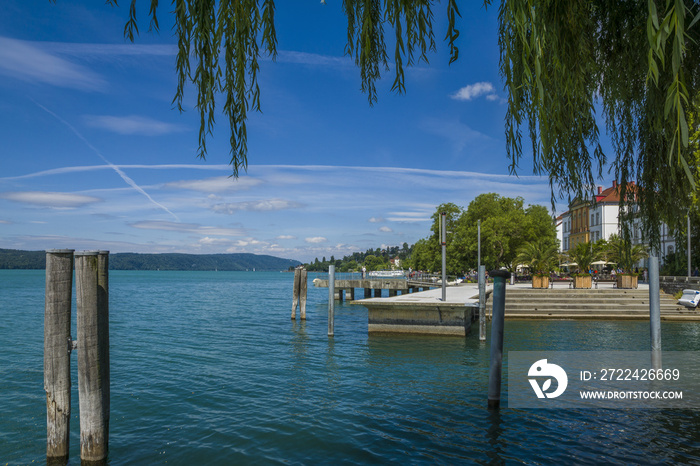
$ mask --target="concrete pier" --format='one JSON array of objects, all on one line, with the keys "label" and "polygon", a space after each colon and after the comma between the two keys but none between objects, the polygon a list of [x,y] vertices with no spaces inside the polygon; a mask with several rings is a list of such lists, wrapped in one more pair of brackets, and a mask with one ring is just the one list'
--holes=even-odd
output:
[{"label": "concrete pier", "polygon": [[445,302],[441,300],[442,290],[438,289],[417,293],[413,293],[385,298],[373,298],[356,302],[368,308],[368,333],[403,333],[466,336],[470,332],[471,324],[478,309],[478,290],[471,286],[451,287]]}]

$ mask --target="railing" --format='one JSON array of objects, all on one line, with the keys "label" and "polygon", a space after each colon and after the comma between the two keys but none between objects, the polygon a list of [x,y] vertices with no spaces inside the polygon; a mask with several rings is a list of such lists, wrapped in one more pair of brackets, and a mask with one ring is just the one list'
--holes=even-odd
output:
[{"label": "railing", "polygon": [[[416,285],[437,286],[441,284],[442,280],[442,275],[438,273],[413,272],[409,275],[408,280],[412,285]],[[458,277],[454,275],[447,275],[446,277],[448,285],[455,283],[458,279]]]},{"label": "railing", "polygon": [[[335,280],[351,280],[372,279],[376,280],[387,279],[407,280],[411,284],[416,286],[422,285],[435,287],[440,285],[442,280],[442,275],[439,273],[432,273],[413,271],[409,274],[406,270],[403,276],[389,276],[385,277],[379,276],[370,276],[370,272],[366,272],[364,278],[362,272],[335,272]],[[326,272],[309,272],[309,280],[317,279],[328,280],[330,275]],[[447,281],[448,285],[453,284],[457,281],[459,277],[455,275],[447,275]]]}]

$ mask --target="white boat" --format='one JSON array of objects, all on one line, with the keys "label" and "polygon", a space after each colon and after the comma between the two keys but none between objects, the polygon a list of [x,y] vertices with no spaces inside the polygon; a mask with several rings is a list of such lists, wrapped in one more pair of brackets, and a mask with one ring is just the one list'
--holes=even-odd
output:
[{"label": "white boat", "polygon": [[403,270],[395,270],[393,271],[372,271],[368,272],[369,278],[402,278],[405,276]]},{"label": "white boat", "polygon": [[689,308],[696,308],[700,300],[700,291],[689,289],[684,289],[682,297],[678,300],[678,304],[684,305]]}]

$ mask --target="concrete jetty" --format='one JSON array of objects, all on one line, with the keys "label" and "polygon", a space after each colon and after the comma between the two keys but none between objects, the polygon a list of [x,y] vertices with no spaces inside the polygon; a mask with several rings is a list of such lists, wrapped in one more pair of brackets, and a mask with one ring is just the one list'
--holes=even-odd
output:
[{"label": "concrete jetty", "polygon": [[[507,285],[505,319],[612,320],[649,320],[649,292],[647,284],[640,284],[638,288],[633,290],[615,288],[612,283],[601,283],[597,289],[570,289],[566,283],[557,283],[552,289],[533,289],[530,283]],[[471,322],[478,311],[478,284],[462,284],[447,289],[446,301],[441,301],[441,289],[436,289],[386,298],[372,298],[355,301],[368,308],[368,332],[373,333],[408,333],[454,335],[465,335],[469,333]],[[700,321],[700,312],[678,305],[673,297],[661,292],[661,320],[672,321]],[[493,286],[487,285],[487,315],[490,315],[490,297]]]},{"label": "concrete jetty", "polygon": [[[478,312],[478,284],[465,284],[448,288],[445,301],[441,299],[442,289],[435,289],[386,298],[373,298],[365,299],[355,302],[368,308],[368,333],[407,333],[466,336],[470,331],[471,324]],[[487,287],[487,296],[491,291],[491,287]]]}]

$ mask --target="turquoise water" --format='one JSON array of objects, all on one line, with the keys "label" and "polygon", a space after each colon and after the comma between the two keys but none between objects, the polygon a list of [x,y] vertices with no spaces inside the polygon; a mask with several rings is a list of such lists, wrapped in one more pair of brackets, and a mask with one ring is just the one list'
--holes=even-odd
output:
[{"label": "turquoise water", "polygon": [[[489,348],[473,334],[465,338],[367,336],[367,311],[361,306],[336,304],[335,338],[327,338],[327,290],[310,288],[306,323],[290,322],[292,273],[202,272],[110,272],[111,411],[109,465],[192,464],[356,464],[397,462],[404,464],[576,463],[581,464],[700,464],[700,412],[691,410],[519,410],[504,408],[497,412],[486,410]],[[0,465],[45,462],[46,423],[43,384],[43,335],[44,271],[0,271]],[[649,324],[641,322],[506,321],[504,350],[646,350],[649,343]],[[662,332],[664,350],[700,351],[700,325],[696,323],[663,323]],[[74,353],[70,465],[80,465],[76,359]]]}]

